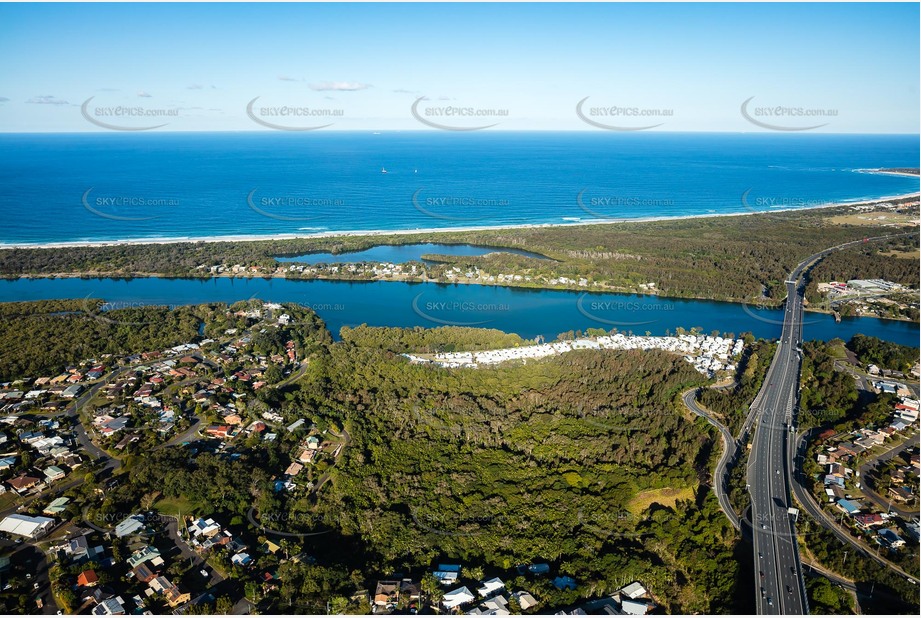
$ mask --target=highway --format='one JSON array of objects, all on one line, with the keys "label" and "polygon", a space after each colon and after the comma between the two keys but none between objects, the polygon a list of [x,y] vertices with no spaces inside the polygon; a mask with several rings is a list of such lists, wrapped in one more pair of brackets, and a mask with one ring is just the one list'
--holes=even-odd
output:
[{"label": "highway", "polygon": [[798,279],[805,262],[792,273],[797,278],[786,281],[787,293],[783,327],[777,350],[754,408],[757,424],[748,467],[748,486],[751,499],[756,575],[756,606],[759,614],[808,614],[808,605],[796,537],[794,517],[787,511],[791,507],[790,491],[792,435],[790,429],[795,423],[793,416],[799,382],[801,360],[799,351],[802,340],[803,289]]},{"label": "highway", "polygon": [[741,433],[743,438],[751,432],[755,432],[750,455],[747,476],[748,490],[751,498],[756,589],[757,614],[809,614],[808,604],[797,542],[795,515],[791,515],[791,482],[795,473],[796,419],[801,362],[804,289],[803,274],[815,263],[832,252],[878,240],[916,234],[912,232],[844,243],[809,256],[793,270],[785,283],[787,296],[784,308],[784,321],[776,352],[761,390],[754,401]]}]

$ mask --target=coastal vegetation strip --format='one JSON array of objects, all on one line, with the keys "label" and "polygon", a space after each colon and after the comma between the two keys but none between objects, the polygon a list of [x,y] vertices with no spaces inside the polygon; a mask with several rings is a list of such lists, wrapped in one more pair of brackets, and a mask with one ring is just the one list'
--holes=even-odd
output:
[{"label": "coastal vegetation strip", "polygon": [[[513,229],[484,229],[406,234],[395,233],[227,242],[190,242],[0,249],[0,277],[104,276],[159,275],[173,277],[253,276],[310,279],[429,281],[529,287],[655,293],[667,296],[755,302],[777,307],[785,294],[783,280],[799,259],[825,247],[875,235],[894,223],[877,220],[842,225],[833,218],[854,213],[854,206],[731,216],[597,225],[524,227]],[[440,255],[437,263],[418,261],[383,270],[373,262],[346,267],[339,265],[301,265],[277,262],[276,257],[318,252],[340,255],[380,245],[406,245],[422,243],[463,244],[530,251],[553,259],[543,259],[499,251],[477,256]],[[914,287],[919,279],[918,262],[909,258],[918,248],[917,238],[907,236],[830,256],[829,265],[813,273],[814,282],[825,276],[883,278]],[[918,198],[894,199],[877,205],[894,214],[917,220]]]}]

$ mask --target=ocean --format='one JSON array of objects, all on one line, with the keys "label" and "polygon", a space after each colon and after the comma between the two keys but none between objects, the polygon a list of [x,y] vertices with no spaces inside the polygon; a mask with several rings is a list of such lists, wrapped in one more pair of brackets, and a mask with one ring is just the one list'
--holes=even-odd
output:
[{"label": "ocean", "polygon": [[0,244],[19,244],[238,236],[303,235],[341,231],[403,230],[571,223],[780,210],[918,192],[919,179],[864,172],[871,168],[918,166],[918,136],[903,135],[603,133],[599,132],[461,134],[434,132],[188,133],[0,134],[0,211],[3,215]]}]

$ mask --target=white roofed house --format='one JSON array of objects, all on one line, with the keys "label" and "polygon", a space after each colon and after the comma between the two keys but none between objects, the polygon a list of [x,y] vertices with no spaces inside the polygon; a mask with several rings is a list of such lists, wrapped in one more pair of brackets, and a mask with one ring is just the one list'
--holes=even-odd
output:
[{"label": "white roofed house", "polygon": [[118,538],[121,538],[142,532],[144,531],[143,515],[136,514],[127,518],[115,526],[115,533]]},{"label": "white roofed house", "polygon": [[47,534],[54,526],[54,520],[47,517],[34,517],[17,513],[9,515],[0,522],[0,531],[24,537],[35,539]]},{"label": "white roofed house", "polygon": [[645,588],[639,582],[635,581],[622,588],[620,591],[623,595],[631,599],[637,599],[646,596],[647,592]]},{"label": "white roofed house", "polygon": [[624,599],[622,602],[622,609],[625,614],[634,615],[645,615],[652,609],[652,605],[648,601],[640,600]]},{"label": "white roofed house", "polygon": [[497,577],[482,582],[482,586],[477,591],[481,597],[488,597],[504,589],[506,584],[499,578]]},{"label": "white roofed house", "polygon": [[466,586],[445,593],[442,600],[442,604],[446,609],[450,610],[472,602],[476,599],[474,596]]}]

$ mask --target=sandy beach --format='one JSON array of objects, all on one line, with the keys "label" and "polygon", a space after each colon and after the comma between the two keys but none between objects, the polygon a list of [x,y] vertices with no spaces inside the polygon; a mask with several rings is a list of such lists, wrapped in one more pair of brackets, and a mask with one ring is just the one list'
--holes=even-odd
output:
[{"label": "sandy beach", "polygon": [[[553,223],[468,226],[398,230],[352,230],[330,231],[302,234],[238,235],[201,237],[138,238],[94,241],[74,241],[46,243],[0,243],[0,249],[53,249],[58,248],[195,243],[246,242],[303,239],[320,239],[344,237],[404,236],[503,230],[534,229],[596,225],[607,225],[643,223],[772,214],[795,211],[806,211],[830,208],[869,205],[910,198],[920,198],[918,191],[907,194],[799,207],[731,213],[713,213],[659,217],[649,217],[630,219],[594,219]],[[917,177],[916,175],[874,170],[860,170],[869,173],[890,174]]]}]

